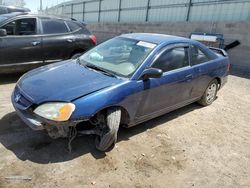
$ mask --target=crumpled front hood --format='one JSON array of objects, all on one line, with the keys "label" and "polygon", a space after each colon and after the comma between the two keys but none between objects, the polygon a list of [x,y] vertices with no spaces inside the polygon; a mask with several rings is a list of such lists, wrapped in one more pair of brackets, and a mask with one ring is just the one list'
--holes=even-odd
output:
[{"label": "crumpled front hood", "polygon": [[79,97],[87,95],[94,92],[117,84],[123,81],[122,80],[112,77],[103,74],[83,67],[74,60],[69,60],[54,64],[53,64],[36,69],[24,75],[19,81],[17,85],[23,94],[30,99],[34,103],[38,104],[43,103],[49,101],[71,101]]}]

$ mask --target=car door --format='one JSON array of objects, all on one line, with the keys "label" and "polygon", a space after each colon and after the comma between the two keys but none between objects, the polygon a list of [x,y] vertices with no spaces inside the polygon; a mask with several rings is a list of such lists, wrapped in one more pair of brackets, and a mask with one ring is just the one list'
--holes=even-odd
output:
[{"label": "car door", "polygon": [[74,46],[75,37],[69,30],[64,20],[52,18],[41,18],[41,22],[43,35],[42,34],[43,48],[43,52],[45,59],[46,62],[55,61],[57,61],[69,58],[70,55]]},{"label": "car door", "polygon": [[201,97],[203,94],[208,85],[211,80],[211,77],[210,72],[211,74],[214,70],[215,66],[211,66],[211,62],[213,64],[212,58],[210,58],[207,54],[202,51],[202,49],[197,46],[193,45],[190,45],[190,61],[194,71],[194,79],[193,77],[194,86],[192,92],[192,97]]},{"label": "car door", "polygon": [[7,33],[7,36],[0,37],[0,59],[1,65],[10,65],[22,63],[28,64],[32,62],[33,63],[42,63],[43,57],[41,51],[42,50],[41,43],[41,37],[39,34],[38,26],[37,22],[37,18],[25,17],[27,18],[22,18],[14,19],[5,24],[0,27],[2,29],[6,29]]},{"label": "car door", "polygon": [[144,119],[148,116],[156,116],[163,113],[171,110],[186,103],[191,100],[192,82],[193,74],[193,70],[190,66],[189,62],[188,51],[189,46],[186,44],[179,44],[175,45],[169,46],[167,48],[160,52],[157,59],[153,61],[152,67],[160,69],[164,72],[161,78],[151,78],[146,80],[140,81],[144,86],[144,90],[142,93],[142,101],[137,114],[136,115],[136,119]]}]

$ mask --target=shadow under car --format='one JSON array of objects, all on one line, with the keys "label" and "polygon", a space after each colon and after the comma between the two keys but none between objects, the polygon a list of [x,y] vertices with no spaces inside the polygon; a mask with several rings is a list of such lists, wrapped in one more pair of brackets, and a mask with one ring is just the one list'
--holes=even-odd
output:
[{"label": "shadow under car", "polygon": [[[58,139],[54,140],[49,137],[45,131],[34,131],[24,124],[14,111],[7,114],[0,119],[0,143],[7,149],[12,151],[19,159],[23,161],[28,160],[33,162],[42,164],[53,163],[68,161],[88,153],[91,153],[92,156],[97,159],[104,158],[106,154],[97,150],[94,144],[95,136],[93,135],[88,136],[86,135],[77,137],[73,140],[72,145],[72,151],[70,154],[68,151],[68,139]],[[131,137],[166,122],[197,109],[201,108],[201,106],[195,103],[189,105],[169,113],[128,129],[126,128],[120,128],[118,135],[118,142],[123,140],[127,140]]]}]

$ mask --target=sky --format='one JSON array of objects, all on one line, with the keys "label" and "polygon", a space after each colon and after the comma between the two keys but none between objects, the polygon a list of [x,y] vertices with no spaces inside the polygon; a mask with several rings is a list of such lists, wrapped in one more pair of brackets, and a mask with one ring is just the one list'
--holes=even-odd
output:
[{"label": "sky", "polygon": [[[37,11],[40,7],[40,0],[24,0],[26,4],[25,7],[30,9],[33,12],[37,12]],[[42,0],[43,2],[43,9],[47,8],[45,7],[47,6],[49,7],[59,4],[59,3],[69,1],[67,0]],[[14,0],[2,0],[6,3],[10,3]]]}]

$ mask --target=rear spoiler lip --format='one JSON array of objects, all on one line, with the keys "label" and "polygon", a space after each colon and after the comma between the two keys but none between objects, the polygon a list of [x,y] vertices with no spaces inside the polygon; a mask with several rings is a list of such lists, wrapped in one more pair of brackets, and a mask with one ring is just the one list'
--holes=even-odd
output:
[{"label": "rear spoiler lip", "polygon": [[218,53],[224,56],[224,57],[228,57],[228,54],[224,49],[212,47],[208,47],[208,48],[216,53]]}]

